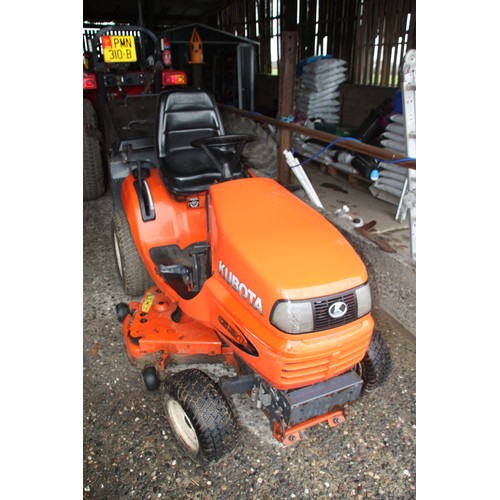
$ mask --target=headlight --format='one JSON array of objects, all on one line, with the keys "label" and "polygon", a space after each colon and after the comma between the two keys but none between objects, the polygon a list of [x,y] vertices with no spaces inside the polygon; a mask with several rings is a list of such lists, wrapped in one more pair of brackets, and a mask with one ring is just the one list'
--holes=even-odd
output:
[{"label": "headlight", "polygon": [[370,313],[372,307],[370,287],[367,283],[360,287],[332,296],[316,298],[309,301],[293,301],[281,300],[276,302],[271,313],[270,322],[281,331],[292,334],[298,334],[335,328],[353,321]]},{"label": "headlight", "polygon": [[279,329],[287,333],[298,334],[296,333],[312,332],[314,329],[314,320],[313,316],[312,303],[308,301],[306,302],[279,301],[275,305],[271,314],[271,323]]},{"label": "headlight", "polygon": [[361,317],[367,314],[371,311],[372,307],[371,294],[369,283],[366,283],[364,286],[360,287],[355,290],[357,305],[357,318]]}]

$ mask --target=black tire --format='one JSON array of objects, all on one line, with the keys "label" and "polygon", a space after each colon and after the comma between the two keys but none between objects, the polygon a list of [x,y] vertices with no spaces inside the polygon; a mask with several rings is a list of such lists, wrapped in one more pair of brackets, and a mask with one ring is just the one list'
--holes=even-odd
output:
[{"label": "black tire", "polygon": [[367,351],[364,358],[356,367],[357,372],[363,380],[363,385],[361,395],[372,392],[384,383],[391,369],[391,360],[389,351],[379,332],[374,331]]},{"label": "black tire", "polygon": [[129,296],[136,297],[142,295],[147,289],[153,285],[153,280],[149,275],[138,252],[130,230],[127,219],[123,210],[118,210],[114,212],[112,220],[112,235],[116,265],[122,286],[124,290]]},{"label": "black tire", "polygon": [[101,134],[98,125],[98,120],[97,115],[91,103],[88,99],[83,99],[83,197],[84,201],[95,200],[104,194],[106,189],[106,181],[101,144]]},{"label": "black tire", "polygon": [[278,153],[278,146],[275,137],[271,135],[269,131],[251,119],[246,117],[242,117],[229,112],[222,112],[221,116],[226,134],[247,134],[255,136],[256,140],[246,145],[242,153],[242,158],[246,159],[256,172],[256,175],[267,177],[275,177],[276,173]]},{"label": "black tire", "polygon": [[160,386],[161,382],[155,367],[153,366],[149,366],[144,368],[142,372],[143,380],[148,391],[156,391]]},{"label": "black tire", "polygon": [[218,385],[205,373],[198,369],[187,369],[171,376],[165,384],[164,403],[167,419],[176,439],[189,457],[197,463],[205,464],[219,461],[233,451],[238,443],[238,425],[231,405]]}]

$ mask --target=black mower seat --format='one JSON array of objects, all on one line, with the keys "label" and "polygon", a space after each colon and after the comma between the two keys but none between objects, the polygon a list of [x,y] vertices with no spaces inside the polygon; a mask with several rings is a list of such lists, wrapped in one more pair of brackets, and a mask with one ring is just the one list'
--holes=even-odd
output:
[{"label": "black mower seat", "polygon": [[[175,194],[188,194],[207,190],[213,184],[222,179],[222,174],[214,163],[203,149],[191,145],[193,140],[224,135],[224,129],[216,103],[212,95],[204,91],[190,90],[175,91],[166,91],[160,94],[158,106],[157,127],[155,137],[157,154],[161,173],[168,189]],[[215,157],[225,164],[229,164],[235,154],[226,147],[210,148]],[[243,174],[241,164],[237,164],[232,170],[233,178],[237,178]]]}]

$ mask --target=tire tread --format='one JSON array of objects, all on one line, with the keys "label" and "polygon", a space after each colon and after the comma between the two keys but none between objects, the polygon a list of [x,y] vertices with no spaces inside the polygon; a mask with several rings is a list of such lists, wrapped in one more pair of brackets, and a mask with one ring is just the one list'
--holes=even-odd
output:
[{"label": "tire tread", "polygon": [[198,369],[187,369],[173,375],[167,380],[165,390],[167,397],[171,397],[179,402],[189,416],[198,436],[200,447],[199,453],[195,456],[186,449],[190,457],[197,462],[217,462],[233,451],[238,443],[238,425],[232,407],[217,384],[205,373]]},{"label": "tire tread", "polygon": [[88,99],[83,99],[83,197],[84,201],[95,200],[104,194],[106,189],[106,179],[100,139],[100,134],[97,115],[91,103]]},{"label": "tire tread", "polygon": [[[142,295],[146,289],[153,285],[153,281],[149,275],[139,254],[134,240],[132,236],[126,216],[123,210],[116,210],[113,215],[112,224],[112,237],[114,246],[114,235],[116,234],[120,250],[122,267],[122,274],[119,273],[122,286],[127,294],[133,297]],[[116,262],[118,258],[115,251]]]},{"label": "tire tread", "polygon": [[387,378],[391,369],[392,362],[391,361],[390,353],[381,335],[378,331],[374,331],[367,351],[361,363],[362,365],[363,382],[362,394],[372,392],[383,384]]}]

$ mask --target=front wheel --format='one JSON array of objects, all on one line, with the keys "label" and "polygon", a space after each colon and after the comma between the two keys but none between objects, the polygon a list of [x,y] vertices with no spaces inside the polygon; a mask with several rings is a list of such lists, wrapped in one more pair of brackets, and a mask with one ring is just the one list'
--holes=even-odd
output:
[{"label": "front wheel", "polygon": [[391,360],[389,351],[381,335],[378,331],[374,331],[367,351],[364,358],[356,367],[356,371],[363,380],[363,384],[361,394],[370,393],[383,384],[389,373],[391,366]]},{"label": "front wheel", "polygon": [[166,383],[164,398],[164,403],[167,419],[175,437],[189,457],[198,463],[208,463],[218,461],[234,450],[238,442],[237,422],[230,404],[225,397],[220,388],[207,374],[198,369],[187,369],[171,376]]}]

